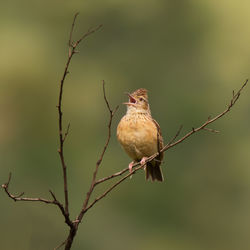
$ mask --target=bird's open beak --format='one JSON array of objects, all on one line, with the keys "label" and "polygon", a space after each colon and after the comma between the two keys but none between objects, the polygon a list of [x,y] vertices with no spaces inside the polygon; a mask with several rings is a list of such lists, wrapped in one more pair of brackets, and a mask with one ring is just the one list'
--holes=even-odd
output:
[{"label": "bird's open beak", "polygon": [[129,93],[127,92],[124,94],[128,95],[129,99],[129,102],[126,102],[122,104],[129,105],[135,105],[136,103],[136,99]]}]

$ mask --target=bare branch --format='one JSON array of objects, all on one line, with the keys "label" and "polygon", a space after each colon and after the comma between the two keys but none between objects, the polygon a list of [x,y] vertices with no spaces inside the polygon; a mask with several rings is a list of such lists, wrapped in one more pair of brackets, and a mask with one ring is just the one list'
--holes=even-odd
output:
[{"label": "bare branch", "polygon": [[68,44],[69,48],[72,47],[72,37],[75,24],[76,19],[79,14],[79,12],[77,12],[74,17],[71,28],[69,38],[69,43]]},{"label": "bare branch", "polygon": [[88,36],[99,30],[101,28],[102,28],[103,25],[102,24],[93,29],[89,29],[88,32],[83,35],[80,39],[75,42],[75,44],[73,44],[73,48],[76,48],[80,42]]},{"label": "bare branch", "polygon": [[224,111],[213,118],[209,117],[207,121],[205,122],[199,127],[195,129],[194,128],[188,133],[180,139],[177,141],[169,144],[163,147],[163,148],[161,151],[163,152],[173,147],[182,142],[190,136],[195,133],[202,130],[207,130],[211,131],[211,129],[207,129],[206,126],[214,122],[228,113],[237,101],[238,100],[241,93],[241,92],[247,84],[248,82],[248,78],[243,85],[241,87],[236,94],[234,94],[226,110],[224,110]]},{"label": "bare branch", "polygon": [[59,143],[60,145],[58,151],[60,156],[61,164],[63,172],[64,186],[65,211],[66,214],[69,215],[69,211],[68,208],[69,204],[68,199],[68,195],[67,174],[67,167],[65,162],[64,153],[64,142],[68,134],[70,125],[68,125],[66,132],[63,137],[63,124],[62,115],[63,117],[62,108],[63,88],[66,77],[69,72],[70,71],[68,71],[71,60],[73,56],[76,52],[76,49],[80,42],[84,39],[91,34],[95,32],[103,26],[101,25],[100,24],[97,28],[88,30],[81,38],[74,43],[72,42],[72,38],[76,20],[78,13],[76,13],[73,20],[69,37],[69,45],[68,43],[69,49],[68,58],[65,67],[64,72],[62,78],[60,82],[60,88],[58,102],[57,109],[58,107],[58,114],[59,120],[58,118],[59,134]]},{"label": "bare branch", "polygon": [[115,177],[121,176],[122,175],[130,169],[126,168],[122,170],[107,177],[102,178],[96,181],[95,184],[96,185],[100,184],[101,183],[111,179]]},{"label": "bare branch", "polygon": [[72,221],[70,220],[69,215],[65,210],[63,204],[59,202],[54,193],[50,190],[49,191],[50,193],[53,198],[53,203],[57,205],[59,208],[61,212],[65,219],[65,223],[71,228],[75,227],[74,226]]},{"label": "bare branch", "polygon": [[15,201],[34,201],[41,202],[49,204],[55,204],[54,201],[49,200],[42,198],[34,198],[20,197],[24,195],[24,192],[23,192],[18,195],[14,195],[9,192],[9,186],[11,179],[12,175],[10,172],[8,180],[5,184],[2,184],[2,187],[5,191],[8,196]]},{"label": "bare branch", "polygon": [[[115,183],[102,194],[93,201],[84,211],[84,213],[85,213],[99,201],[102,199],[109,193],[117,186],[127,179],[127,178],[131,176],[139,170],[143,169],[146,166],[147,162],[151,161],[153,159],[148,158],[143,165],[141,165],[138,163],[134,164],[133,167],[134,169],[129,173]],[[125,172],[123,169],[124,172],[122,173],[124,173],[130,169],[128,167]],[[135,166],[137,166],[139,167],[134,168]],[[157,152],[157,154],[156,157],[158,154]]]},{"label": "bare branch", "polygon": [[111,128],[113,117],[115,114],[119,106],[117,106],[114,110],[114,112],[111,108],[106,96],[105,85],[104,79],[102,83],[103,89],[103,94],[105,102],[109,111],[110,115],[108,126],[108,135],[103,149],[100,157],[96,163],[96,167],[94,172],[93,174],[92,181],[90,187],[83,204],[82,209],[79,215],[76,220],[76,225],[78,225],[81,221],[86,209],[88,205],[89,200],[94,189],[96,185],[96,178],[99,168],[100,164],[101,164],[105,153],[109,144],[111,136]]},{"label": "bare branch", "polygon": [[20,197],[24,195],[24,192],[23,192],[18,195],[14,195],[10,193],[9,188],[10,182],[12,176],[10,172],[9,177],[7,183],[3,184],[2,183],[2,188],[4,189],[6,193],[10,198],[16,202],[17,201],[21,201],[36,202],[40,202],[48,204],[53,204],[59,207],[62,213],[65,218],[65,222],[71,227],[73,226],[73,224],[70,220],[68,215],[65,213],[63,205],[57,200],[53,192],[51,191],[49,191],[53,198],[53,200],[50,200],[42,198],[36,198]]}]

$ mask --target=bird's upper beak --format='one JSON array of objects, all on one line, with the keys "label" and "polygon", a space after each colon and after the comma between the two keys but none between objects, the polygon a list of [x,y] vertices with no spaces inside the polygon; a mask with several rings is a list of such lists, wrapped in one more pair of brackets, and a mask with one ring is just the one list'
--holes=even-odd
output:
[{"label": "bird's upper beak", "polygon": [[135,105],[136,104],[136,100],[131,94],[126,92],[125,94],[128,95],[129,99],[129,102],[126,102],[122,104],[129,105]]}]

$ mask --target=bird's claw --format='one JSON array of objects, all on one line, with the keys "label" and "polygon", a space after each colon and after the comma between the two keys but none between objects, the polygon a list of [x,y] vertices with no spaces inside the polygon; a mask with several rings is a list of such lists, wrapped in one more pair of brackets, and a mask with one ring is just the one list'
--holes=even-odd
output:
[{"label": "bird's claw", "polygon": [[130,163],[129,164],[128,168],[129,166],[129,171],[131,174],[134,163],[134,161],[133,161]]},{"label": "bird's claw", "polygon": [[148,158],[147,157],[143,157],[140,162],[141,166],[145,165],[144,166],[144,170],[146,167],[146,161]]}]

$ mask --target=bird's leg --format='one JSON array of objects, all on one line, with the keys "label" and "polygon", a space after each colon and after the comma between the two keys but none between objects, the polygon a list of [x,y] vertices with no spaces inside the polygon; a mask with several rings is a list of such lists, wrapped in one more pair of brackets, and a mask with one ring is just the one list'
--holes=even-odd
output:
[{"label": "bird's leg", "polygon": [[129,172],[131,173],[132,172],[132,168],[135,162],[133,160],[131,163],[130,161],[128,168],[129,166]]},{"label": "bird's leg", "polygon": [[144,171],[146,167],[146,161],[148,158],[147,157],[143,157],[140,162],[141,166],[145,165],[144,167]]}]

